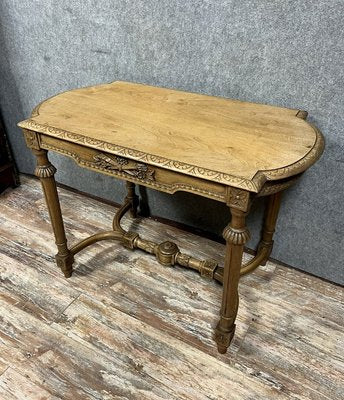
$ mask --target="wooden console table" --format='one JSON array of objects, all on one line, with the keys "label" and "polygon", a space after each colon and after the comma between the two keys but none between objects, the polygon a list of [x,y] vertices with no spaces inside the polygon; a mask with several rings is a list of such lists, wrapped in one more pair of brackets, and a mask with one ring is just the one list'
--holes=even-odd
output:
[{"label": "wooden console table", "polygon": [[[129,249],[140,249],[155,255],[159,262],[165,266],[178,265],[196,270],[205,278],[214,279],[224,284],[219,322],[215,330],[215,339],[219,352],[225,353],[234,334],[238,303],[238,284],[240,276],[266,263],[273,245],[273,236],[279,209],[282,191],[294,183],[300,175],[320,157],[324,147],[323,137],[318,129],[305,121],[307,115],[305,111],[275,107],[125,82],[114,83],[68,91],[46,100],[34,109],[31,118],[19,123],[24,133],[28,147],[32,149],[37,158],[36,174],[41,180],[48,207],[58,249],[56,261],[66,277],[70,277],[75,254],[95,242],[106,239],[119,240]],[[125,231],[120,224],[121,217],[129,210],[135,218],[137,202],[134,183],[169,193],[185,191],[226,203],[230,209],[231,220],[222,233],[227,243],[224,266],[219,266],[216,260],[200,260],[181,252],[175,243],[167,241],[158,244],[140,237],[137,233]],[[47,157],[48,149],[71,157],[82,167],[101,172],[127,181],[128,192],[124,204],[115,215],[111,230],[91,236],[69,248],[67,244],[54,175],[56,170]],[[244,246],[250,236],[244,221],[252,201],[256,196],[268,196],[262,237],[255,257],[245,265],[241,265]]]}]

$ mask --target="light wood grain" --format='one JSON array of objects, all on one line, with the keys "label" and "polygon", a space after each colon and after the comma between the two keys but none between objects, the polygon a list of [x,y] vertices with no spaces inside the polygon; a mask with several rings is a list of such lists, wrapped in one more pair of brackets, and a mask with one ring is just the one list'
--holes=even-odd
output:
[{"label": "light wood grain", "polygon": [[[284,169],[302,161],[315,146],[319,135],[315,129],[304,120],[296,116],[300,110],[289,109],[191,93],[126,82],[114,82],[114,83],[69,91],[48,99],[35,109],[32,118],[19,124],[19,126],[52,136],[61,137],[70,142],[82,142],[82,137],[87,138],[87,146],[102,148],[114,153],[125,154],[130,158],[148,160],[151,164],[193,175],[210,179],[214,175],[203,170],[216,172],[251,181],[255,179],[259,171],[281,170],[271,179],[293,175],[292,169],[288,174]],[[319,154],[315,154],[299,169],[304,170],[318,158]]]},{"label": "light wood grain", "polygon": [[[0,198],[0,399],[105,399],[188,399],[197,400],[260,399],[337,400],[343,397],[344,349],[342,316],[344,292],[342,288],[294,270],[271,263],[242,278],[239,285],[241,299],[237,321],[237,334],[227,355],[220,355],[214,350],[212,332],[218,317],[218,304],[221,297],[221,285],[202,279],[192,271],[178,268],[178,273],[172,273],[172,267],[163,267],[143,253],[129,251],[118,244],[100,243],[77,255],[75,275],[67,281],[62,277],[51,256],[55,250],[49,219],[38,181],[22,177],[23,185],[14,191],[7,191]],[[71,243],[111,226],[113,207],[89,198],[59,189],[66,225],[67,236]],[[124,227],[130,227],[151,240],[164,236],[167,240],[178,237],[178,244],[198,256],[223,257],[223,245],[149,219],[135,220],[125,216]]]},{"label": "light wood grain", "polygon": [[25,400],[56,400],[61,398],[56,396],[51,395],[48,391],[36,384],[35,384],[29,380],[29,375],[24,376],[22,375],[12,368],[8,368],[2,376],[0,380],[0,394],[1,398],[8,400],[23,400],[25,397]]},{"label": "light wood grain", "polygon": [[[198,270],[201,276],[207,276],[222,283],[223,289],[219,320],[214,330],[214,338],[219,353],[225,353],[234,337],[239,300],[238,283],[241,276],[252,271],[260,265],[265,265],[273,246],[273,237],[281,199],[280,191],[284,190],[321,156],[325,142],[318,129],[306,123],[306,112],[206,96],[126,82],[115,82],[111,84],[69,91],[46,100],[34,109],[31,118],[17,124],[22,128],[27,146],[31,148],[37,159],[35,174],[41,181],[57,247],[56,262],[66,278],[71,277],[76,253],[101,240],[121,240],[127,248],[143,250],[154,254],[163,265],[179,265]],[[166,192],[186,191],[224,202],[229,206],[231,219],[223,231],[226,247],[223,268],[213,260],[199,260],[179,251],[177,244],[166,242],[150,242],[135,233],[123,230],[118,223],[128,206],[134,211],[133,194],[128,193],[127,202],[115,217],[112,231],[93,235],[71,247],[68,246],[55,179],[56,168],[50,163],[48,156],[49,149],[73,158],[80,166],[126,180],[132,189],[135,183]],[[251,192],[269,196],[264,225],[256,256],[247,264],[242,264],[245,243],[250,239],[250,233],[245,221],[254,196]]]}]

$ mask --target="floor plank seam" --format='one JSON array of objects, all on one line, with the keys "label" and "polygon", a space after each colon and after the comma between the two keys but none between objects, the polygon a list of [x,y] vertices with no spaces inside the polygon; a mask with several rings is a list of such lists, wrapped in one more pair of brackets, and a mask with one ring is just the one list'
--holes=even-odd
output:
[{"label": "floor plank seam", "polygon": [[10,365],[9,365],[5,368],[4,372],[3,370],[1,374],[0,372],[0,378],[1,380],[1,376],[5,374],[4,373],[10,368]]},{"label": "floor plank seam", "polygon": [[[27,183],[0,200],[0,248],[1,277],[5,280],[0,284],[2,321],[0,329],[5,344],[1,349],[0,399],[36,400],[41,393],[43,398],[58,397],[67,400],[83,398],[108,400],[114,398],[172,400],[225,399],[333,400],[342,398],[342,374],[344,367],[341,318],[341,288],[289,270],[272,262],[240,280],[240,303],[235,337],[227,355],[218,355],[212,337],[212,329],[217,321],[221,298],[221,287],[207,286],[197,274],[183,269],[176,271],[164,268],[144,253],[138,256],[118,245],[115,251],[95,247],[77,261],[72,278],[67,280],[55,264],[53,238],[38,181],[27,179]],[[64,190],[60,190],[61,201],[66,205],[70,243],[93,232],[89,224],[100,229],[107,223],[109,212],[96,201],[92,204]],[[217,257],[222,248],[209,241],[197,241],[196,235],[182,234],[180,230],[154,221],[131,225],[129,217],[125,224],[154,240],[163,235],[167,240],[178,238],[183,249],[190,240],[190,251]],[[24,206],[31,201],[36,205],[28,210]],[[28,214],[23,226],[24,212]]]},{"label": "floor plank seam", "polygon": [[[31,382],[29,379],[29,376],[22,373],[22,371],[17,369],[16,366],[16,364],[14,364],[7,369],[9,369],[14,370],[16,374],[20,375],[23,379],[26,379],[30,381]],[[48,388],[43,386],[42,384],[38,383],[35,382],[34,385],[39,388],[47,392],[52,396],[57,396]],[[11,394],[10,392],[7,393]],[[61,399],[60,397],[57,398]],[[20,400],[22,399],[17,399]]]},{"label": "floor plank seam", "polygon": [[[244,365],[247,369],[247,367],[255,370],[259,372],[259,373],[263,372],[265,374],[269,376],[271,376],[278,381],[284,381],[281,379],[286,378],[290,378],[286,374],[282,372],[278,369],[272,371],[268,369],[261,368],[257,368],[253,367],[248,364],[246,364],[246,358],[241,359],[237,360],[237,363]],[[298,386],[301,387],[309,389],[309,391],[316,391],[321,394],[322,397],[330,400],[337,400],[339,399],[330,398],[324,393],[320,392],[313,387],[302,381],[296,380],[298,379],[293,378],[293,383]],[[255,372],[253,373],[249,373],[249,375],[253,377],[255,376]],[[240,372],[241,369],[238,366],[237,368]],[[292,396],[292,393],[289,394]],[[299,399],[299,397],[296,398]]]},{"label": "floor plank seam", "polygon": [[52,319],[48,325],[50,325],[50,326],[58,320],[73,303],[79,299],[79,298],[83,293],[84,292],[80,292],[64,309],[57,315]]},{"label": "floor plank seam", "polygon": [[[52,329],[72,341],[78,343],[78,344],[98,353],[99,354],[110,362],[113,362],[113,357],[109,355],[104,351],[81,337],[75,334],[70,336],[65,333],[63,333],[58,330],[53,326],[51,326]],[[154,376],[154,375],[144,371],[144,374],[149,376],[153,381],[158,383],[163,386],[169,391],[174,388],[172,388]],[[128,356],[128,364],[134,369],[140,372],[140,365],[136,364],[134,360]],[[157,355],[150,350],[146,349],[146,351],[150,352],[153,356]],[[123,313],[127,315],[132,318],[130,315]],[[99,400],[99,398],[96,399]],[[138,321],[141,322],[143,321]]]},{"label": "floor plank seam", "polygon": [[[209,353],[199,346],[196,346],[188,340],[175,336],[174,331],[164,328],[158,328],[151,324],[147,320],[139,318],[136,316],[125,312],[119,308],[115,305],[111,305],[111,307],[130,318],[131,318],[152,328],[159,331],[159,332],[164,333],[175,340],[199,351],[211,358],[228,366],[232,366],[236,369],[235,365],[231,365],[233,360],[233,363],[238,352],[235,352],[235,356],[234,358],[231,352],[231,358],[224,358],[227,356],[221,355],[217,355]],[[82,295],[90,299],[94,300],[96,299],[92,298],[86,293],[82,293]],[[103,303],[97,299],[96,301]]]}]

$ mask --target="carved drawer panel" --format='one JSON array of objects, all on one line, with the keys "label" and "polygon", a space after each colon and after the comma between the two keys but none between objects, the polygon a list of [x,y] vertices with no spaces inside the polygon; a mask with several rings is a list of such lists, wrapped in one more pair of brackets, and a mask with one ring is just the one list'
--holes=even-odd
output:
[{"label": "carved drawer panel", "polygon": [[108,171],[122,172],[136,178],[143,180],[155,180],[154,176],[155,172],[153,168],[143,163],[138,162],[125,158],[119,156],[106,153],[101,153],[99,152],[93,156],[94,163],[101,169]]},{"label": "carved drawer panel", "polygon": [[140,162],[131,159],[90,148],[66,141],[41,134],[39,134],[39,141],[42,148],[48,150],[52,150],[70,157],[74,159],[78,165],[93,170],[99,171],[118,178],[130,181],[163,191],[169,193],[174,193],[178,191],[184,191],[199,194],[203,196],[224,202],[226,201],[226,186],[221,184],[182,174]]}]

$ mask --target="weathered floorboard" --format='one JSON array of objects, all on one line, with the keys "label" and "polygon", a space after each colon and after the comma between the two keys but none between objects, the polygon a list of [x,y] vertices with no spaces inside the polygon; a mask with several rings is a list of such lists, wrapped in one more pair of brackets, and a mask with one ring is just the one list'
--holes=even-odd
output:
[{"label": "weathered floorboard", "polygon": [[[77,254],[73,277],[66,280],[54,263],[55,247],[48,216],[38,180],[23,177],[21,187],[13,191],[6,191],[0,198],[0,400],[23,399],[187,399],[271,399],[334,400],[344,397],[343,290],[337,286],[294,270],[270,262],[240,280],[240,304],[235,338],[226,356],[217,353],[212,337],[218,316],[222,287],[215,282],[204,280],[195,272],[178,267],[163,267],[151,256],[139,251],[129,251],[116,242],[101,242]],[[112,206],[59,188],[68,239],[73,243],[101,230],[110,228],[114,210]],[[149,219],[124,217],[124,227],[137,231],[145,238],[158,241],[175,240],[183,251],[202,258],[214,258],[223,263],[223,245]]]},{"label": "weathered floorboard", "polygon": [[23,400],[25,397],[25,400],[52,400],[61,399],[60,397],[54,396],[47,391],[43,388],[31,382],[28,378],[23,376],[12,368],[10,366],[6,371],[0,378],[0,398],[8,400]]}]

